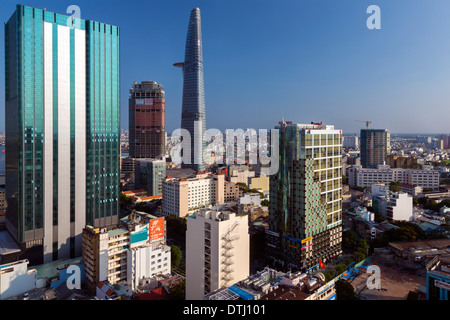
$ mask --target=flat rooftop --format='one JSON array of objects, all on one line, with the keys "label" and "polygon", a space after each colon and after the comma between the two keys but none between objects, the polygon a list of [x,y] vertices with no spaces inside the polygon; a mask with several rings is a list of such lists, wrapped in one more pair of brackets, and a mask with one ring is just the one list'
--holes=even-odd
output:
[{"label": "flat rooftop", "polygon": [[404,251],[407,250],[419,250],[417,249],[423,250],[435,248],[438,249],[444,249],[450,247],[450,239],[437,239],[435,240],[412,241],[410,242],[390,242],[389,245],[394,248],[398,250]]},{"label": "flat rooftop", "polygon": [[59,260],[44,264],[36,266],[31,267],[30,269],[35,269],[37,272],[37,279],[45,278],[47,279],[51,279],[59,276],[59,270],[67,268],[70,265],[77,265],[82,263],[82,259],[83,258],[79,257],[78,258],[70,259]]},{"label": "flat rooftop", "polygon": [[6,231],[2,231],[1,233],[0,231],[0,255],[6,255],[8,254],[20,252],[20,248],[10,234]]}]

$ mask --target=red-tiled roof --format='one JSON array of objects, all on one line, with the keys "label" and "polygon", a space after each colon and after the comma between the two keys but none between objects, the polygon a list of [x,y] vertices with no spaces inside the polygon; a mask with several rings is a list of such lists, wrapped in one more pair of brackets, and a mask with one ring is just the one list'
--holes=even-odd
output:
[{"label": "red-tiled roof", "polygon": [[145,293],[138,293],[134,295],[134,298],[137,300],[157,300],[167,295],[167,293],[164,287],[159,287],[157,288],[152,290],[152,291]]}]

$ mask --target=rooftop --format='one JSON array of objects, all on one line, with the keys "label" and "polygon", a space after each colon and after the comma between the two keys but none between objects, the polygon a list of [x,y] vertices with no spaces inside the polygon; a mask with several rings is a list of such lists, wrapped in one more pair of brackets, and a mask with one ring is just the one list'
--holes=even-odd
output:
[{"label": "rooftop", "polygon": [[36,279],[40,279],[44,278],[49,279],[55,278],[59,276],[59,270],[64,269],[71,265],[75,265],[83,263],[83,261],[81,257],[76,258],[72,259],[67,259],[59,260],[44,264],[38,266],[34,266],[31,268],[37,270],[37,274]]},{"label": "rooftop", "polygon": [[436,239],[434,240],[427,240],[407,242],[390,242],[389,245],[394,248],[401,251],[408,250],[421,250],[434,249],[432,248],[439,249],[444,249],[450,247],[450,239]]},{"label": "rooftop", "polygon": [[20,252],[20,248],[19,247],[11,236],[7,231],[3,231],[1,232],[0,233],[0,255],[3,255]]}]

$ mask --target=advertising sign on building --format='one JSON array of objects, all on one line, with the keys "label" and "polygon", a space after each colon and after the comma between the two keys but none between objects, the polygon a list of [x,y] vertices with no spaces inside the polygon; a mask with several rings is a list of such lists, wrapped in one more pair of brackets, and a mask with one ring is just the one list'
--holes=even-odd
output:
[{"label": "advertising sign on building", "polygon": [[148,241],[149,229],[148,225],[139,230],[131,233],[130,234],[130,247],[136,246],[137,245],[143,242]]},{"label": "advertising sign on building", "polygon": [[151,220],[150,223],[150,241],[154,241],[159,240],[164,238],[164,220],[165,222],[164,217],[162,217],[160,218]]},{"label": "advertising sign on building", "polygon": [[435,280],[435,286],[443,289],[450,290],[450,283],[443,282],[438,280]]},{"label": "advertising sign on building", "polygon": [[138,105],[153,105],[153,100],[152,98],[149,98],[145,99],[136,99],[136,100],[135,104]]}]

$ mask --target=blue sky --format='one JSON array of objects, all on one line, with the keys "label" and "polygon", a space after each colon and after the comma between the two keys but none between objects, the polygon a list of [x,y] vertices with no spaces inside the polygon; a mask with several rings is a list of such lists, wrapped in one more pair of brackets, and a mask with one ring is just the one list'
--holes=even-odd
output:
[{"label": "blue sky", "polygon": [[[76,4],[81,8],[81,18],[117,25],[121,28],[121,108],[122,128],[128,128],[128,93],[133,81],[152,80],[164,85],[166,93],[166,128],[169,133],[180,126],[182,79],[181,70],[171,65],[183,59],[188,20],[191,8],[200,7],[202,15],[207,127],[223,130],[227,128],[272,128],[282,118],[299,123],[322,122],[333,125],[346,133],[357,132],[365,125],[354,120],[372,120],[371,128],[387,128],[396,133],[449,133],[450,88],[450,1],[446,0],[236,0],[82,0],[24,0],[19,3],[65,14],[68,5]],[[4,26],[0,25],[0,114],[4,115]],[[369,30],[366,26],[367,6],[377,4],[381,9],[381,30]],[[14,11],[17,0],[0,0],[0,19],[5,23]],[[0,131],[4,131],[4,116],[1,116]]]}]

